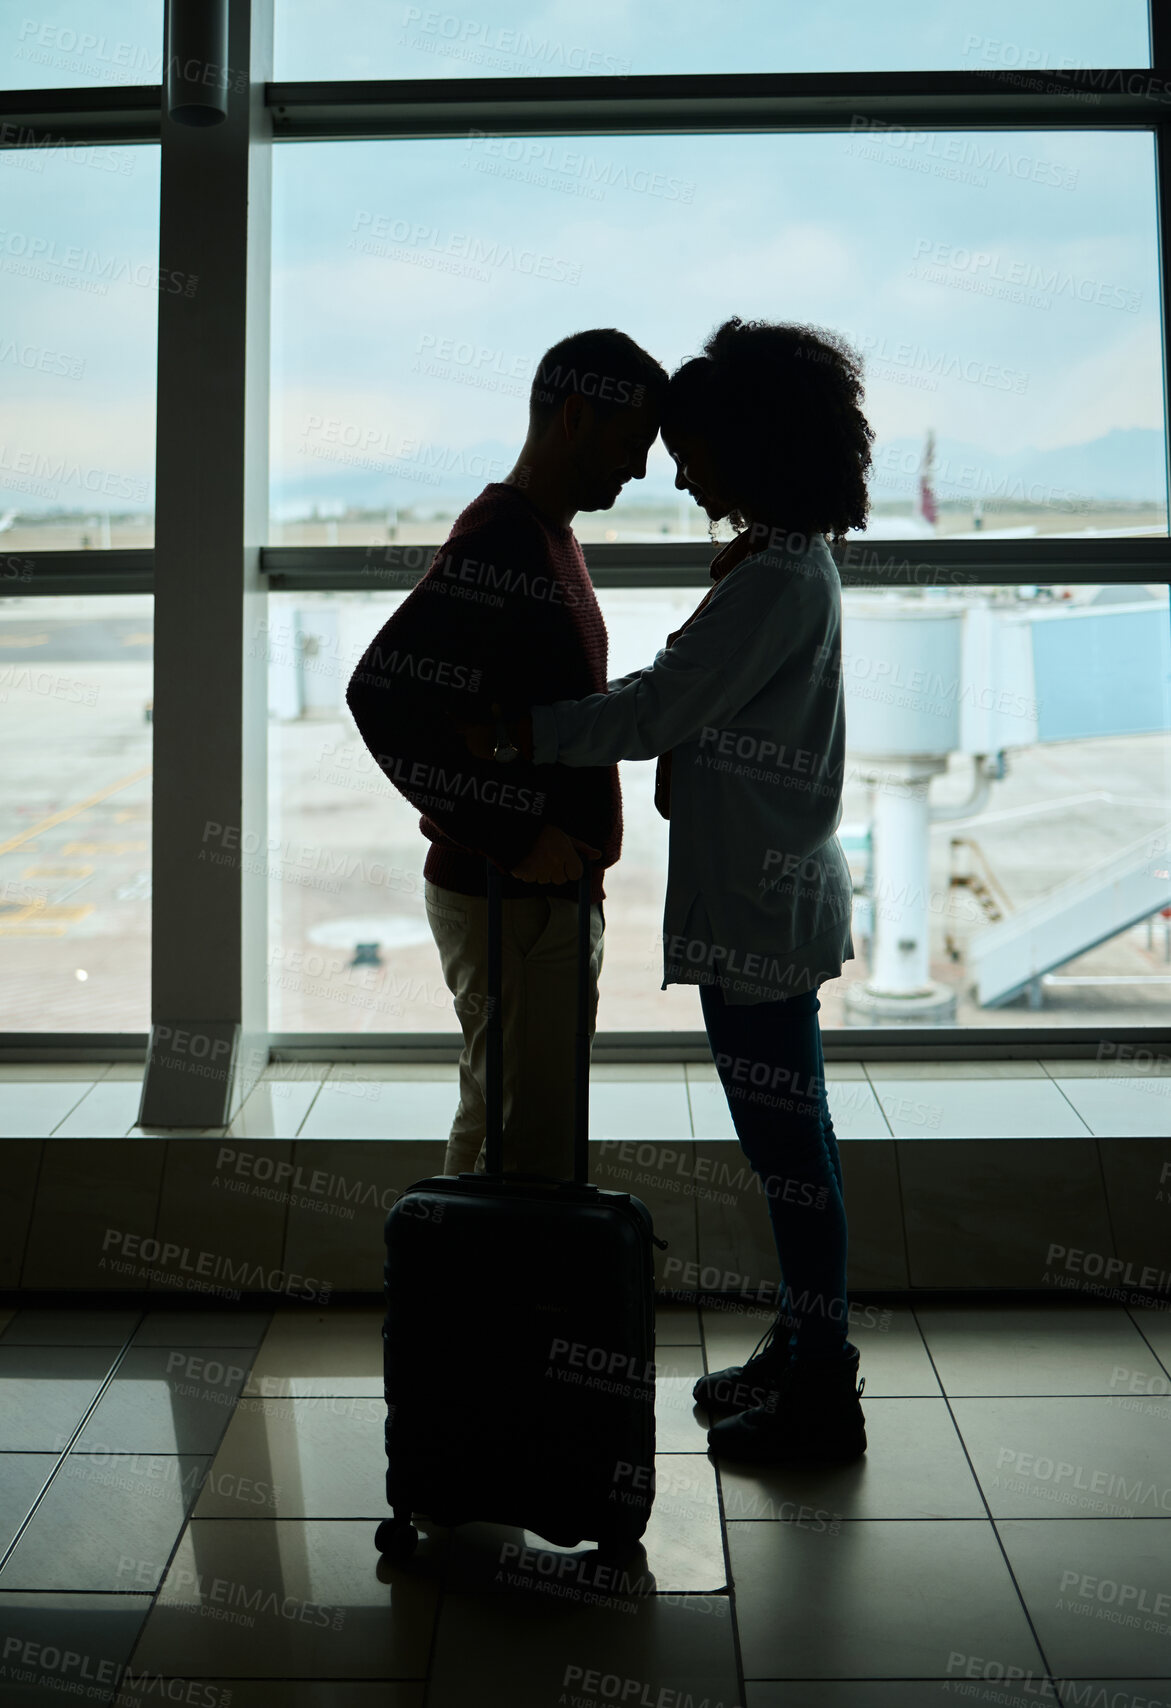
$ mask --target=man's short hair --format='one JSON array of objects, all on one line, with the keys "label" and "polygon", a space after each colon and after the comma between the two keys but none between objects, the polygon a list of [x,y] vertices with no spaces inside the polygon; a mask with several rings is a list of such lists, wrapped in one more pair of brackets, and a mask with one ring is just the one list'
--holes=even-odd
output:
[{"label": "man's short hair", "polygon": [[543,429],[555,415],[569,395],[583,395],[601,417],[609,416],[624,408],[651,405],[656,417],[670,382],[664,368],[631,338],[615,328],[586,330],[570,335],[550,348],[539,361],[530,392],[530,422]]}]

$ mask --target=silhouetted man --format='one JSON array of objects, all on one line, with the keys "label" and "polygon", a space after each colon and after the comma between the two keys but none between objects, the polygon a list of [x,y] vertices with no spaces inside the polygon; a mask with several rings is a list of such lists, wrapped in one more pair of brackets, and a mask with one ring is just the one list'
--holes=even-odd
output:
[{"label": "silhouetted man", "polygon": [[[582,856],[593,859],[589,1033],[594,1030],[604,925],[602,871],[617,861],[621,844],[621,806],[617,766],[536,768],[508,746],[503,719],[539,704],[607,690],[607,634],[572,523],[577,512],[609,509],[628,480],[643,478],[668,378],[662,368],[626,334],[608,328],[577,333],[552,347],[540,361],[531,387],[528,434],[514,468],[503,482],[492,482],[459,516],[424,577],[375,639],[351,679],[346,698],[361,734],[391,782],[421,811],[420,828],[431,843],[424,866],[427,915],[465,1039],[460,1062],[460,1101],[446,1151],[446,1174],[483,1166],[486,1014],[486,854],[502,872],[505,1167],[565,1178],[572,1173],[572,1075],[576,1004],[576,892]],[[495,761],[472,758],[457,725],[489,719],[493,705],[501,708]]]}]

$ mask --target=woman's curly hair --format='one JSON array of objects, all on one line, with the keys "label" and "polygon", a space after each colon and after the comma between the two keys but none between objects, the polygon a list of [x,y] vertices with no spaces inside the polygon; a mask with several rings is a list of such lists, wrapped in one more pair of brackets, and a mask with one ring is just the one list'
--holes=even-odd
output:
[{"label": "woman's curly hair", "polygon": [[718,327],[703,345],[703,355],[682,365],[672,376],[662,418],[664,440],[676,435],[703,439],[710,451],[722,491],[735,501],[730,521],[743,528],[746,517],[807,535],[820,532],[836,544],[850,530],[864,527],[869,509],[867,482],[874,433],[862,411],[862,359],[837,334],[805,325],[747,321],[734,316]]}]

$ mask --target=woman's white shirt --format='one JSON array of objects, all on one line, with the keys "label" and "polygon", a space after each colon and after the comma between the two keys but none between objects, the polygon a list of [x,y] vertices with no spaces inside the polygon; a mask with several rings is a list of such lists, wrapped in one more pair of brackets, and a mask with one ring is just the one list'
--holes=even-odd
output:
[{"label": "woman's white shirt", "polygon": [[668,871],[664,916],[664,982],[717,982],[729,1003],[750,1003],[792,995],[840,974],[843,961],[852,958],[850,874],[838,837],[845,766],[844,692],[841,676],[841,587],[837,568],[823,536],[816,535],[802,554],[771,547],[744,559],[719,580],[706,606],[650,666],[609,683],[607,693],[532,709],[534,762],[599,765],[672,753]]}]

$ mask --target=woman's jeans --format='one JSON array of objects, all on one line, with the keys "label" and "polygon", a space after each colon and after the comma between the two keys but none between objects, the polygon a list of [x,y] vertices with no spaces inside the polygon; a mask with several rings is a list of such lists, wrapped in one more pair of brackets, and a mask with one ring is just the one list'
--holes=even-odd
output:
[{"label": "woman's jeans", "polygon": [[839,1356],[847,1341],[846,1257],[847,1232],[838,1149],[827,1101],[816,990],[749,1005],[727,1004],[717,985],[699,986],[706,1030],[740,1143],[764,1191],[781,1272],[780,1316],[791,1327],[790,1346],[801,1359]]}]

